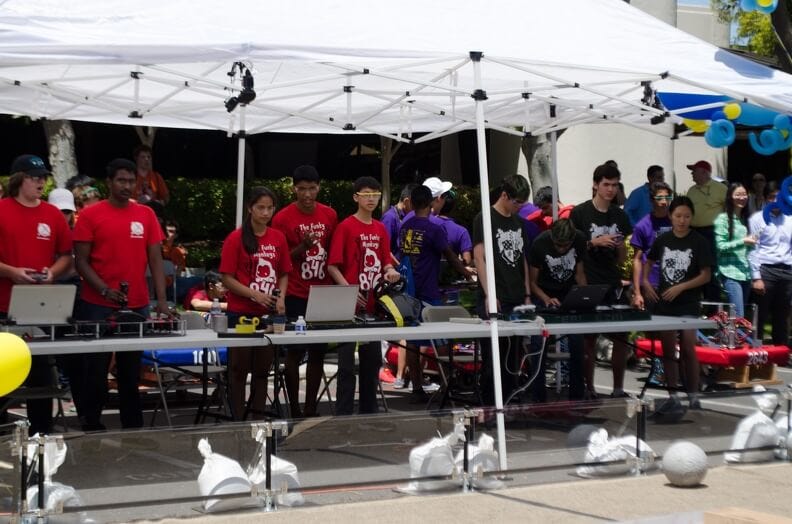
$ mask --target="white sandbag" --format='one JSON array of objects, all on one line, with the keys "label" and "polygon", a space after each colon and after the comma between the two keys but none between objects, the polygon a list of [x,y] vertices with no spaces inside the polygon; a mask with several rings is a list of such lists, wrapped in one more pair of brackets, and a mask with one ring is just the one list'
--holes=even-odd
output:
[{"label": "white sandbag", "polygon": [[777,414],[774,420],[778,433],[780,445],[778,449],[775,452],[775,457],[780,460],[787,460],[792,454],[790,454],[787,443],[789,438],[792,437],[792,432],[788,431],[789,425],[788,414],[784,412]]},{"label": "white sandbag", "polygon": [[[456,423],[452,432],[443,437],[433,438],[428,442],[412,449],[409,455],[410,478],[418,478],[432,476],[441,476],[454,475],[458,472],[454,458],[452,447],[458,443],[465,440],[465,431],[464,424]],[[441,489],[449,486],[449,481],[412,481],[404,491],[423,491]]]},{"label": "white sandbag", "polygon": [[248,505],[254,505],[258,502],[250,496],[251,485],[247,475],[238,462],[220,454],[213,452],[207,438],[199,440],[198,449],[204,459],[204,464],[197,479],[201,496],[208,497],[213,495],[244,494],[248,496],[231,499],[207,499],[204,503],[204,509],[210,512],[236,509]]},{"label": "white sandbag", "polygon": [[[305,501],[300,489],[298,470],[295,464],[272,455],[271,460],[271,470],[272,476],[271,489],[278,492],[274,499],[278,505],[291,506],[303,505]],[[266,438],[263,430],[259,430],[256,435],[256,439],[259,443],[259,451],[256,458],[247,471],[249,481],[260,490],[264,489],[266,481]]]},{"label": "white sandbag", "polygon": [[[590,434],[589,443],[584,459],[585,463],[608,462],[614,462],[613,464],[601,465],[591,465],[579,466],[575,472],[580,476],[586,478],[637,473],[637,465],[635,461],[636,453],[636,437],[629,435],[616,438],[609,438],[606,429],[600,429]],[[644,471],[656,466],[654,461],[656,454],[644,441],[640,441],[639,446]]]},{"label": "white sandbag", "polygon": [[[64,485],[57,482],[44,482],[45,503],[44,506],[48,512],[56,512],[56,508],[60,507],[67,508],[83,507],[83,502],[73,487]],[[51,521],[61,523],[75,523],[86,524],[96,522],[89,518],[85,512],[71,512],[58,515]],[[27,489],[27,499],[31,508],[37,508],[38,485],[33,485]]]},{"label": "white sandbag", "polygon": [[[731,451],[724,454],[724,460],[729,463],[753,462],[771,460],[773,456],[773,450],[764,451],[744,452],[739,451],[747,448],[777,445],[781,436],[775,422],[768,416],[775,408],[778,402],[778,393],[767,393],[754,396],[758,410],[742,419],[735,430],[730,447]],[[756,386],[752,389],[757,393],[766,391],[763,386]]]},{"label": "white sandbag", "polygon": [[[44,472],[45,480],[48,481],[56,474],[60,466],[64,463],[67,453],[67,445],[62,439],[46,438],[44,446]],[[37,432],[28,442],[27,447],[27,453],[28,465],[31,465],[38,453],[38,445],[34,440],[40,436]]]}]

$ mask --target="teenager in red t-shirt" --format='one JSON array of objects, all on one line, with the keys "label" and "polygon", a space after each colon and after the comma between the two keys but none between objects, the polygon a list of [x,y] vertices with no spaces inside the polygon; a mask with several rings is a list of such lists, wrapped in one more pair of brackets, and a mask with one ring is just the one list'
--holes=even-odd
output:
[{"label": "teenager in red t-shirt", "polygon": [[[389,238],[384,225],[372,217],[381,196],[381,184],[371,177],[360,177],[354,183],[354,200],[358,206],[357,212],[340,223],[333,236],[328,261],[328,272],[335,283],[342,285],[359,285],[360,303],[368,315],[375,312],[374,288],[384,279],[390,282],[397,282],[401,277],[391,263]],[[376,398],[378,375],[381,362],[380,342],[370,342],[359,346],[360,393],[359,398],[359,413],[376,413],[378,408]],[[355,388],[354,361],[354,345],[344,345],[339,348],[339,363],[337,389],[337,414],[342,415],[352,414]]]},{"label": "teenager in red t-shirt", "polygon": [[[135,182],[135,164],[126,159],[115,159],[107,165],[108,199],[83,209],[74,231],[75,264],[83,282],[76,315],[79,320],[103,321],[124,306],[145,317],[149,311],[149,297],[145,270],[150,269],[156,295],[156,312],[161,315],[170,316],[165,296],[165,279],[160,247],[163,237],[161,228],[152,210],[130,200]],[[107,398],[107,373],[111,353],[83,354],[70,360],[68,375],[83,429],[87,431],[105,429],[101,422],[101,413]],[[141,351],[116,353],[116,372],[120,401],[121,425],[125,428],[143,427],[141,402],[138,391]],[[122,292],[122,282],[128,283],[128,292]]]},{"label": "teenager in red t-shirt", "polygon": [[[52,284],[60,276],[67,273],[72,268],[71,245],[71,233],[61,212],[54,206],[41,200],[42,191],[49,173],[41,159],[33,155],[23,155],[16,158],[12,164],[9,182],[9,197],[0,200],[0,316],[7,317],[12,286],[16,284]],[[52,399],[26,399],[27,413],[31,433],[52,433]],[[52,368],[55,362],[51,355],[32,356],[31,370],[24,384],[29,387],[51,386]],[[0,419],[6,417],[3,411]]]},{"label": "teenager in red t-shirt", "polygon": [[[305,315],[309,290],[312,285],[331,284],[326,265],[331,236],[337,225],[337,215],[334,209],[315,201],[319,191],[320,177],[314,166],[299,166],[294,172],[292,179],[296,200],[277,213],[272,222],[272,227],[283,232],[286,237],[293,265],[289,278],[285,304],[287,315],[295,319],[300,315]],[[284,373],[289,401],[291,418],[317,416],[317,397],[323,371],[324,356],[327,344],[289,346]],[[299,401],[299,366],[307,350],[305,408],[301,411]]]},{"label": "teenager in red t-shirt", "polygon": [[[236,325],[241,315],[250,318],[274,313],[280,315],[285,315],[285,298],[288,282],[288,274],[292,268],[286,240],[283,233],[268,226],[276,208],[276,199],[274,193],[266,187],[254,187],[247,203],[247,216],[241,228],[232,231],[224,241],[219,271],[222,275],[223,283],[228,290],[228,315],[229,325]],[[253,372],[251,407],[254,413],[264,412],[267,389],[267,377],[274,358],[274,352],[271,347],[263,348],[234,348],[229,351],[229,381],[232,413],[235,420],[243,420],[245,413],[245,387],[247,374]]]}]

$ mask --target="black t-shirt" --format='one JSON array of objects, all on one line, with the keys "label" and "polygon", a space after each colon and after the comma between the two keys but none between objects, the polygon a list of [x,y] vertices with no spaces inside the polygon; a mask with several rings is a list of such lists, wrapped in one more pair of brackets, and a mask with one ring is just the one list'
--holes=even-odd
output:
[{"label": "black t-shirt", "polygon": [[[570,213],[570,219],[574,225],[584,236],[587,242],[603,235],[619,234],[626,238],[632,231],[627,214],[620,208],[616,206],[610,206],[606,212],[600,212],[594,205],[591,199],[576,206]],[[617,263],[617,248],[594,247],[588,250],[585,265],[585,271],[588,284],[609,284],[615,286],[621,286],[621,270]]]},{"label": "black t-shirt", "polygon": [[[647,255],[647,259],[660,266],[660,280],[659,289],[660,293],[675,285],[692,279],[699,275],[702,268],[714,266],[714,259],[707,240],[701,235],[691,230],[685,237],[679,238],[671,231],[662,234],[655,241]],[[692,304],[701,300],[701,287],[682,292],[672,303],[676,304]]]},{"label": "black t-shirt", "polygon": [[[527,241],[521,219],[516,215],[505,217],[491,207],[492,234],[493,242],[495,283],[497,299],[507,304],[521,304],[525,302],[526,280],[524,261],[524,251]],[[484,242],[483,231],[483,220],[480,212],[474,220],[472,240],[474,246]]]},{"label": "black t-shirt", "polygon": [[530,265],[539,269],[537,283],[542,290],[552,298],[563,299],[571,287],[576,284],[575,275],[575,268],[578,262],[585,262],[586,246],[586,238],[578,231],[572,246],[566,253],[562,254],[557,250],[553,242],[549,231],[544,231],[534,241],[529,254]]}]

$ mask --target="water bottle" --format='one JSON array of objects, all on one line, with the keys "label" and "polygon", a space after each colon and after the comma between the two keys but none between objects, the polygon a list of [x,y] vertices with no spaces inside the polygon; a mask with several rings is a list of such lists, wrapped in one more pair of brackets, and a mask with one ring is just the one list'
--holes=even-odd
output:
[{"label": "water bottle", "polygon": [[214,298],[212,304],[210,308],[210,314],[212,317],[217,315],[221,315],[222,314],[222,310],[219,299],[218,298]]},{"label": "water bottle", "polygon": [[300,335],[305,335],[307,331],[307,325],[304,316],[300,315],[295,323],[294,328],[295,334]]}]

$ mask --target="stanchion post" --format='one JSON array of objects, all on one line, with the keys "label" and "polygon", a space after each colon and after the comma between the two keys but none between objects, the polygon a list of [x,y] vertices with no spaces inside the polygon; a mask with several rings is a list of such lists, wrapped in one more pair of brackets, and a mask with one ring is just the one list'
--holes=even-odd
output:
[{"label": "stanchion post", "polygon": [[17,463],[19,484],[18,489],[13,491],[15,514],[16,521],[18,522],[23,514],[27,513],[28,509],[27,492],[27,478],[28,474],[27,461],[27,444],[29,436],[29,422],[25,420],[15,422],[14,437],[14,445],[12,453],[18,455],[19,459]]},{"label": "stanchion post", "polygon": [[[271,465],[272,457],[275,453],[275,443],[274,432],[278,431],[283,435],[288,434],[288,422],[281,420],[275,421],[267,420],[261,423],[252,424],[251,429],[254,440],[261,431],[265,438],[265,478],[264,501],[264,512],[271,512],[277,510],[272,485],[272,470]],[[252,493],[253,497],[261,495],[255,488]]]}]

